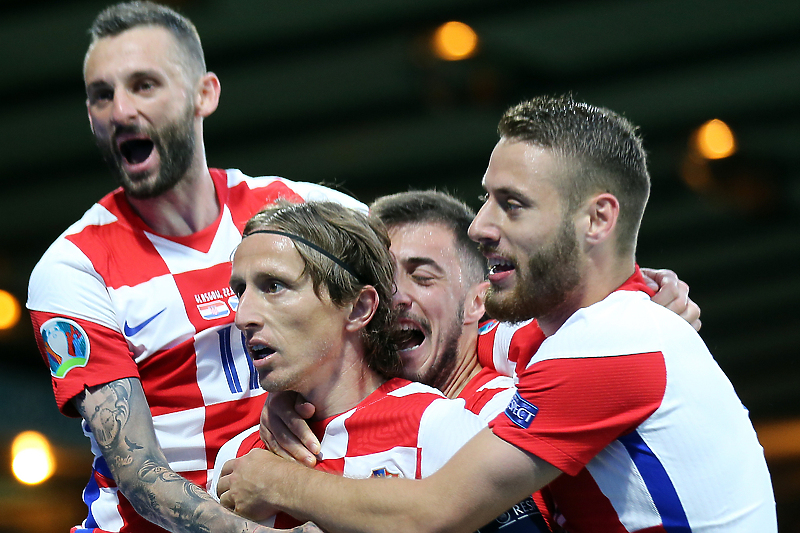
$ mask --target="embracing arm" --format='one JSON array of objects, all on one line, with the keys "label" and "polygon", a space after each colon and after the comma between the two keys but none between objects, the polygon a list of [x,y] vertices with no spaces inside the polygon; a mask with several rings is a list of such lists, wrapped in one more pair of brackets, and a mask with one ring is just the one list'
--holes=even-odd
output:
[{"label": "embracing arm", "polygon": [[435,474],[421,480],[395,479],[379,479],[353,480],[311,469],[278,457],[268,451],[256,450],[227,464],[220,481],[221,503],[238,510],[238,474],[256,469],[262,481],[262,500],[296,517],[313,521],[329,532],[408,532],[472,532],[491,521],[501,513],[553,480],[561,473],[557,468],[495,436],[490,429],[483,429]]},{"label": "embracing arm", "polygon": [[701,327],[700,317],[701,311],[699,307],[689,296],[689,287],[687,283],[679,279],[676,273],[667,269],[658,269],[640,268],[646,282],[656,292],[652,298],[653,301],[676,313],[689,323],[698,332]]},{"label": "embracing arm", "polygon": [[120,490],[140,515],[150,521],[172,532],[265,532],[269,530],[235,515],[218,504],[200,487],[180,476],[171,469],[157,442],[150,412],[140,381],[134,378],[124,378],[103,385],[87,388],[73,400],[77,409],[88,425],[102,451],[103,456]]}]

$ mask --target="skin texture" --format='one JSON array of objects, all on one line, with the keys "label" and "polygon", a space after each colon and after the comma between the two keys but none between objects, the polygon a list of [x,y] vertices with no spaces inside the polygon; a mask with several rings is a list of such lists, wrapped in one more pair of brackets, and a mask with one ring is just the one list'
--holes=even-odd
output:
[{"label": "skin texture", "polygon": [[305,264],[291,239],[279,235],[255,234],[244,238],[234,257],[230,286],[240,299],[234,324],[243,331],[263,388],[271,392],[289,390],[299,393],[316,406],[316,417],[324,418],[341,413],[353,407],[380,386],[384,380],[368,367],[364,359],[360,332],[370,321],[378,304],[377,292],[370,286],[365,287],[356,301],[340,307],[334,304],[324,290],[320,298],[314,291],[311,277],[305,274]]},{"label": "skin texture", "polygon": [[[139,27],[96,41],[87,55],[84,71],[87,95],[87,110],[91,129],[102,151],[109,151],[119,164],[117,175],[133,208],[153,230],[164,235],[184,236],[205,228],[218,216],[219,209],[207,166],[202,138],[203,119],[215,111],[219,100],[220,88],[219,81],[213,73],[206,73],[198,79],[192,79],[185,71],[180,50],[174,38],[167,30],[157,27]],[[176,128],[191,136],[194,149],[183,173],[170,176],[171,161],[162,161],[162,151],[155,149],[144,162],[134,165],[125,162],[119,146],[125,140],[147,138]],[[173,182],[172,188],[163,190],[163,181]],[[155,196],[151,193],[158,190],[163,192]]]}]

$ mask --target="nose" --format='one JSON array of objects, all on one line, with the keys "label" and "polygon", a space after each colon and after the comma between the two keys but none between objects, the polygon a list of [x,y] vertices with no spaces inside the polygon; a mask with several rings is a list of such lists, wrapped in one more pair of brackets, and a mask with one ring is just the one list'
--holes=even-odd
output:
[{"label": "nose", "polygon": [[468,230],[468,236],[474,241],[479,243],[496,242],[499,240],[499,231],[492,218],[492,207],[491,200],[487,200],[482,206],[474,218]]},{"label": "nose", "polygon": [[407,289],[408,287],[409,281],[405,280],[402,276],[397,276],[395,280],[395,291],[392,298],[392,306],[396,309],[403,309],[411,307],[411,299]]},{"label": "nose", "polygon": [[138,111],[132,97],[127,91],[121,90],[114,91],[112,110],[112,121],[116,124],[122,125],[129,124],[134,121],[138,114]]},{"label": "nose", "polygon": [[263,321],[261,316],[256,310],[249,297],[248,291],[245,291],[239,298],[237,309],[234,318],[234,323],[236,327],[242,331],[252,330],[256,330],[263,326]]}]

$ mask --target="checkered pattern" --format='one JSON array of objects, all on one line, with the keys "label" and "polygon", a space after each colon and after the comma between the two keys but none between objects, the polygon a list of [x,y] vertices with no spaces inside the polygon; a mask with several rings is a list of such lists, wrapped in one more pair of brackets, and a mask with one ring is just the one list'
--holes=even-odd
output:
[{"label": "checkered pattern", "polygon": [[[135,215],[120,189],[103,198],[48,249],[31,276],[28,302],[39,347],[50,368],[57,365],[41,332],[44,323],[67,319],[77,324],[88,340],[88,362],[52,379],[57,405],[67,415],[77,415],[70,401],[85,388],[128,377],[140,378],[148,400],[158,440],[172,469],[204,487],[221,444],[257,422],[264,399],[253,364],[247,355],[242,334],[232,324],[238,301],[229,288],[230,261],[246,221],[264,205],[282,197],[292,201],[333,200],[364,211],[367,207],[347,196],[323,187],[276,178],[250,178],[235,170],[211,170],[222,213],[212,225],[190,236],[177,238],[157,236]],[[94,474],[83,496],[91,512],[81,528],[125,532],[162,531],[138,517],[116,488],[93,438],[91,446],[96,456]]]},{"label": "checkered pattern", "polygon": [[[384,477],[401,477],[417,479],[435,473],[467,440],[486,426],[479,418],[465,409],[463,400],[448,400],[437,389],[396,378],[388,381],[354,408],[342,414],[312,424],[312,428],[320,440],[322,460],[316,465],[317,469],[353,478]],[[222,448],[217,461],[218,471],[226,460],[243,455],[255,447],[265,447],[258,437],[258,426],[240,435]],[[300,524],[287,515],[280,514],[275,518],[274,527],[287,528]],[[215,482],[212,481],[211,493],[215,493]],[[265,525],[273,525],[271,520]]]}]

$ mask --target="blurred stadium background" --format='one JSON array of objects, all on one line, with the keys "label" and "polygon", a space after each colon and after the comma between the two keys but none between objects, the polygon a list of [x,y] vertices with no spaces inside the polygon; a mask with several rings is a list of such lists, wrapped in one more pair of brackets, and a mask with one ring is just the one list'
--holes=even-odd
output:
[{"label": "blurred stadium background", "polygon": [[[800,531],[800,367],[795,362],[800,345],[800,319],[794,309],[800,294],[800,5],[797,0],[493,0],[346,0],[326,1],[186,0],[171,3],[196,23],[204,43],[208,66],[219,75],[223,88],[220,109],[205,122],[207,155],[211,166],[239,168],[250,175],[277,174],[291,179],[335,184],[368,202],[383,193],[434,186],[455,194],[477,208],[481,177],[496,139],[495,125],[504,108],[532,95],[571,92],[579,99],[620,111],[641,127],[651,159],[653,190],[640,237],[639,264],[676,270],[703,309],[701,334],[750,410],[771,467],[782,532]],[[52,398],[48,372],[37,353],[25,307],[28,273],[49,244],[113,185],[99,157],[87,126],[81,70],[92,18],[108,3],[91,0],[29,0],[0,6],[0,123],[4,135],[0,148],[0,214],[0,323],[13,312],[13,299],[22,304],[19,320],[0,329],[0,400],[5,407],[0,429],[0,531],[64,532],[85,515],[80,496],[91,460],[77,421],[59,416]],[[22,430],[38,430],[50,440],[56,457],[55,475],[40,485],[22,485],[11,473],[11,441]],[[465,23],[474,33],[476,49],[441,51],[433,45],[437,29],[451,20]]]}]

